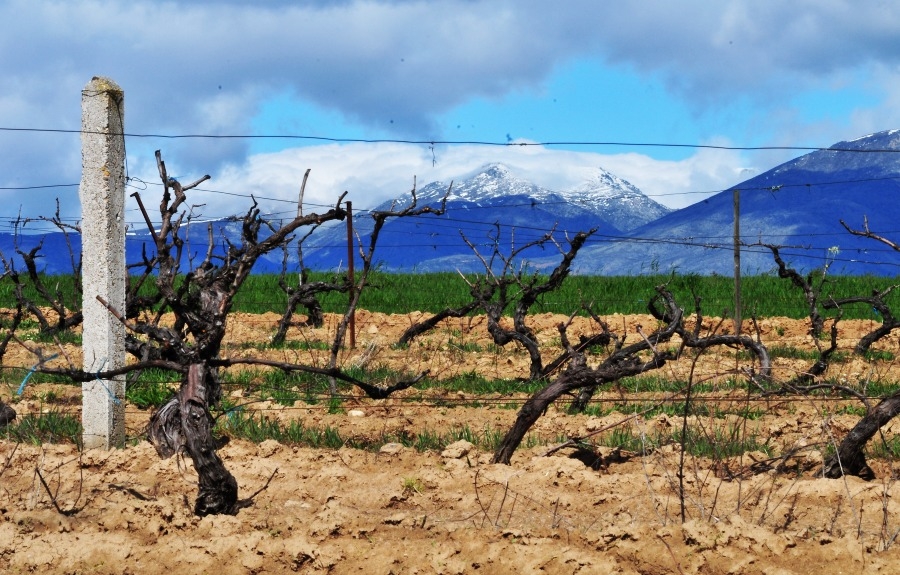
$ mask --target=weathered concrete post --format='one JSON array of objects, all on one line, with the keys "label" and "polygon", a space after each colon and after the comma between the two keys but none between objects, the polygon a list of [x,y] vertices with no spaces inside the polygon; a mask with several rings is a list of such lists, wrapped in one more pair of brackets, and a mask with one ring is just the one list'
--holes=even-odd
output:
[{"label": "weathered concrete post", "polygon": [[[84,370],[91,372],[99,372],[121,367],[125,364],[124,327],[96,298],[100,295],[111,307],[125,313],[125,229],[124,214],[125,194],[124,93],[116,83],[106,78],[94,77],[82,90],[82,153],[83,169],[79,192],[82,211],[83,339]],[[125,438],[124,417],[125,381],[123,376],[112,380],[95,380],[82,384],[82,406],[83,440],[85,448],[105,448],[122,447]]]}]

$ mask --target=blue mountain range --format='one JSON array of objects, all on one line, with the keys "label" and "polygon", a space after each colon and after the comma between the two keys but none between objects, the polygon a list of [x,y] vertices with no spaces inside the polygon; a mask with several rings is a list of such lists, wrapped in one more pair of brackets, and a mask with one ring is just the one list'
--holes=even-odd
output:
[{"label": "blue mountain range", "polygon": [[650,271],[729,275],[733,273],[734,190],[738,190],[742,273],[749,275],[770,272],[776,268],[771,251],[753,244],[763,243],[781,246],[781,254],[788,264],[803,272],[829,265],[829,273],[846,274],[900,275],[900,253],[877,241],[852,235],[840,224],[842,219],[854,230],[863,229],[865,220],[872,232],[900,241],[900,194],[900,130],[890,130],[835,144],[828,149],[811,152],[740,183],[703,201],[666,215],[616,238],[602,238],[583,249],[576,261],[575,271],[586,274],[636,274]]},{"label": "blue mountain range", "polygon": [[[445,214],[389,219],[379,238],[375,261],[383,270],[400,272],[485,271],[478,254],[487,259],[495,249],[506,255],[551,233],[553,240],[520,252],[516,262],[536,270],[551,270],[558,262],[567,237],[597,227],[597,231],[577,256],[572,270],[581,274],[625,275],[669,272],[730,275],[733,271],[734,190],[738,190],[741,239],[741,265],[743,274],[769,273],[775,267],[770,251],[758,243],[779,245],[785,261],[803,272],[829,265],[832,274],[900,275],[900,254],[884,244],[849,234],[840,221],[860,230],[866,221],[870,230],[900,242],[900,206],[897,201],[900,184],[900,130],[891,130],[844,142],[796,158],[686,208],[674,212],[652,200],[629,183],[598,167],[574,189],[550,190],[516,177],[505,165],[490,164],[471,177],[455,183],[434,182],[416,191],[417,206],[438,206],[447,195]],[[43,241],[39,268],[50,274],[72,272],[70,249],[80,253],[80,236],[52,233],[19,235],[0,233],[0,249],[6,258],[15,260],[15,242],[26,251]],[[346,270],[348,257],[346,224],[338,224],[316,230],[303,244],[303,265],[316,270]],[[194,222],[187,231],[187,253],[202,257],[208,245],[207,226],[212,224],[217,251],[240,238],[240,223],[230,219],[204,223]],[[126,240],[127,261],[139,262],[142,249],[153,253],[148,231],[135,229]],[[353,231],[367,247],[373,221],[368,210],[354,213]],[[279,272],[284,254],[277,251],[259,261],[253,272]],[[378,206],[374,210],[402,209],[411,203],[410,194]],[[297,270],[297,249],[288,250],[291,270]]]},{"label": "blue mountain range", "polygon": [[[630,184],[601,169],[595,170],[584,184],[571,191],[552,191],[515,177],[503,164],[491,164],[469,179],[454,183],[433,182],[416,192],[416,206],[438,208],[446,195],[445,212],[441,215],[425,214],[416,217],[392,218],[385,225],[378,239],[375,261],[383,270],[410,272],[452,271],[473,272],[484,271],[484,265],[469,243],[487,261],[497,246],[500,253],[507,254],[520,250],[517,261],[528,262],[560,256],[556,245],[550,242],[523,250],[528,244],[536,242],[548,234],[562,246],[566,246],[566,237],[597,227],[618,235],[662,216],[671,211],[652,200]],[[310,240],[304,248],[304,264],[314,269],[330,268],[337,261],[347,261],[346,232],[341,226]],[[353,228],[367,246],[374,223],[370,213],[360,213],[354,220]],[[400,210],[410,205],[413,197],[409,195],[379,205],[373,211]]]}]

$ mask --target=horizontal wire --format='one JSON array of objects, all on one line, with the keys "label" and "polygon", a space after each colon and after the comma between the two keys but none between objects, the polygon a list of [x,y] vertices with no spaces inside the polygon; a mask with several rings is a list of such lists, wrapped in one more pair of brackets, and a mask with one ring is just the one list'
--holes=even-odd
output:
[{"label": "horizontal wire", "polygon": [[[388,398],[397,403],[360,405],[359,408],[376,410],[383,412],[395,409],[415,409],[432,410],[436,407],[441,407],[481,409],[487,407],[512,410],[504,406],[522,406],[528,401],[528,397],[481,397],[473,393],[469,398],[435,398],[430,401],[421,399],[409,400],[398,397]],[[691,396],[691,404],[718,405],[729,402],[740,404],[791,404],[803,402],[834,403],[881,400],[884,396],[845,396],[823,395],[829,391],[822,389],[822,394],[798,395],[749,396],[743,393],[740,397]],[[271,398],[256,400],[230,407],[221,406],[212,410],[213,412],[253,414],[258,413],[279,413],[295,411],[330,411],[329,401],[335,399],[345,402],[352,402],[367,398],[355,395],[341,395],[336,396],[326,395],[311,397],[305,395],[296,401],[304,402],[307,398],[314,402],[302,405],[254,406],[255,403],[267,402],[278,403]],[[632,403],[636,407],[648,404],[675,404],[684,402],[686,395],[678,394],[665,397],[644,397],[637,395],[612,398],[592,398],[587,405],[620,405],[626,407]],[[77,407],[58,408],[54,412],[67,415],[81,414],[81,409]],[[125,414],[147,414],[146,409],[126,407]],[[19,416],[44,414],[43,410],[27,411],[19,410]],[[574,402],[575,398],[559,398],[553,403],[564,405]],[[673,394],[676,390],[647,392],[648,396],[656,394]],[[125,405],[135,405],[129,402]]]},{"label": "horizontal wire", "polygon": [[860,153],[900,153],[900,149],[871,149],[836,147],[806,146],[735,146],[689,143],[572,140],[551,140],[531,142],[519,141],[463,140],[380,138],[354,138],[289,134],[206,134],[196,133],[174,134],[127,132],[116,132],[70,129],[0,127],[0,131],[15,132],[74,134],[92,134],[149,139],[276,139],[314,141],[334,143],[391,143],[421,145],[476,145],[498,147],[575,146],[622,147],[649,147],[703,149],[745,151],[826,151]]},{"label": "horizontal wire", "polygon": [[[778,184],[767,186],[757,186],[743,187],[739,185],[717,190],[676,192],[650,194],[642,193],[620,194],[603,198],[614,200],[646,197],[650,198],[689,195],[708,195],[738,190],[743,191],[766,191],[774,193],[786,188],[809,188],[815,186],[823,186],[896,180],[900,180],[900,174],[895,175],[841,180],[833,180],[788,184]],[[236,197],[253,198],[269,201],[280,202],[296,205],[296,200],[290,199],[261,196],[253,194],[230,192],[206,188],[196,187],[192,191],[227,195]],[[0,191],[10,191],[68,187],[77,187],[81,184],[74,183],[70,184],[56,184],[0,187]],[[148,185],[163,186],[158,182],[148,182],[136,177],[129,177],[126,186],[144,190]],[[585,203],[589,200],[582,200],[568,201],[562,200],[557,202],[538,202],[537,205],[551,205],[571,203]],[[329,204],[304,203],[304,205],[319,207],[333,207]],[[491,209],[497,206],[471,206],[467,209]],[[358,209],[357,213],[366,213],[375,211],[375,209]],[[510,204],[510,206],[530,206],[535,204],[529,202],[521,204]],[[133,181],[139,182],[146,187],[134,186]],[[547,190],[556,193],[560,193],[553,190]]]}]

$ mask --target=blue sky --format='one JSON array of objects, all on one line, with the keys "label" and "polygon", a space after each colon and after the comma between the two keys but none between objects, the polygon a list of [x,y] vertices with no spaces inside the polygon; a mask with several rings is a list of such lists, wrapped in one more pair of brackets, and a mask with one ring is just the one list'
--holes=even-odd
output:
[{"label": "blue sky", "polygon": [[[536,87],[515,90],[493,97],[476,96],[436,116],[437,131],[412,135],[416,139],[504,142],[510,140],[569,142],[609,141],[625,138],[632,142],[691,143],[701,141],[713,123],[732,113],[735,118],[746,116],[737,104],[711,114],[694,115],[683,102],[669,94],[656,78],[642,76],[623,67],[609,67],[592,60],[579,60],[562,65]],[[349,138],[395,138],[388,117],[379,125],[367,127],[349,121],[338,112],[321,108],[285,93],[266,100],[254,117],[253,130],[259,134],[278,134],[291,133],[324,136],[341,134]],[[569,145],[556,148],[609,153],[631,151],[629,146],[599,146]],[[655,158],[682,159],[691,153],[691,149],[661,148],[653,151]],[[283,149],[285,142],[277,140],[253,141],[253,151],[275,151]]]},{"label": "blue sky", "polygon": [[[859,70],[852,81],[839,86],[814,88],[785,94],[784,100],[753,102],[750,96],[739,96],[701,110],[691,108],[689,102],[667,90],[664,81],[652,74],[641,74],[632,69],[581,59],[564,65],[535,88],[516,90],[493,98],[475,97],[435,117],[439,130],[405,136],[416,140],[479,141],[499,142],[519,140],[534,142],[622,142],[635,145],[557,145],[553,148],[610,154],[641,150],[659,159],[681,160],[695,152],[689,145],[711,143],[711,138],[725,138],[734,146],[764,146],[776,139],[777,123],[766,124],[765,118],[783,111],[797,115],[797,119],[809,123],[828,121],[849,126],[852,112],[859,107],[873,108],[881,102],[877,86],[871,86],[865,70]],[[388,139],[397,137],[388,118],[373,126],[365,126],[350,120],[336,110],[329,110],[285,93],[266,98],[253,118],[253,133],[260,135],[296,134],[354,139]],[[265,139],[252,141],[252,152],[273,152],[298,143],[281,139]],[[824,141],[793,140],[790,145],[805,147],[830,145]]]},{"label": "blue sky", "polygon": [[[290,138],[167,139],[128,137],[128,176],[151,182],[156,179],[153,151],[161,148],[171,170],[187,179],[211,173],[210,189],[270,198],[294,199],[304,170],[313,169],[306,196],[311,203],[327,204],[345,189],[356,206],[365,207],[404,193],[415,177],[419,184],[463,178],[489,162],[504,162],[518,175],[550,188],[573,188],[598,166],[611,171],[671,208],[684,206],[798,155],[802,151],[745,151],[673,146],[682,145],[818,147],[900,126],[900,40],[900,6],[873,2],[742,0],[714,3],[698,0],[600,3],[574,0],[561,5],[527,0],[367,1],[204,1],[94,0],[72,3],[10,0],[0,2],[0,127],[78,130],[81,88],[96,74],[110,77],[126,90],[126,132],[140,134],[279,135],[371,140],[530,142],[624,142],[632,145],[523,147],[378,143],[336,143]],[[76,182],[81,178],[78,134],[0,132],[0,188]],[[78,217],[75,193],[6,191],[6,213],[43,214],[59,195],[63,214]],[[197,199],[213,217],[243,211],[247,198],[209,194]]]}]

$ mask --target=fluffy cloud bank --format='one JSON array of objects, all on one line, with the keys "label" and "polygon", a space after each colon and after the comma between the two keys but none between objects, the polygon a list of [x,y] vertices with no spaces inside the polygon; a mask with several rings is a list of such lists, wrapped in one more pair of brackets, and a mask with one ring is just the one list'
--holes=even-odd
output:
[{"label": "fluffy cloud bank", "polygon": [[[516,176],[550,189],[570,189],[585,181],[594,169],[601,167],[627,180],[664,205],[677,208],[696,202],[749,176],[738,152],[718,150],[701,150],[683,161],[662,161],[634,153],[608,155],[548,149],[538,146],[487,147],[474,145],[439,146],[432,149],[428,146],[390,143],[372,144],[356,143],[304,147],[251,156],[246,163],[225,168],[205,187],[234,194],[252,194],[258,198],[275,198],[283,201],[259,200],[266,211],[277,212],[296,209],[289,204],[296,201],[306,168],[311,170],[305,193],[305,202],[311,209],[332,204],[344,190],[356,208],[365,209],[392,198],[404,197],[416,182],[419,187],[435,181],[447,182],[468,178],[488,163],[497,162],[507,165]],[[221,216],[239,212],[246,207],[248,199],[217,194],[214,201],[198,193],[210,216]]]}]

